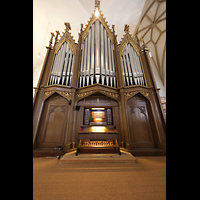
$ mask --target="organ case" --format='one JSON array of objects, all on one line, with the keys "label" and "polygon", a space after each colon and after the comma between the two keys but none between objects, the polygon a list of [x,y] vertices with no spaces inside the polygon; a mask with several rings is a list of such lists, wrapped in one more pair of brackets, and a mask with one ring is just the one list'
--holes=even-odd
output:
[{"label": "organ case", "polygon": [[[140,43],[136,35],[133,37],[130,33],[128,25],[125,25],[125,33],[121,41],[117,43],[117,36],[113,25],[111,31],[98,5],[95,9],[99,12],[99,16],[95,15],[95,10],[84,30],[82,23],[77,44],[70,33],[71,27],[69,23],[65,23],[65,30],[59,39],[59,32],[55,35],[51,32],[51,38],[47,47],[47,51],[40,77],[38,84],[35,88],[33,111],[33,143],[34,155],[44,155],[54,155],[53,145],[63,145],[63,150],[60,154],[71,151],[73,149],[78,147],[81,137],[85,134],[80,132],[80,126],[88,132],[87,137],[98,137],[84,144],[90,146],[96,144],[97,145],[110,145],[110,140],[105,139],[97,140],[102,134],[93,133],[90,128],[98,124],[106,127],[104,135],[111,137],[117,136],[117,142],[112,143],[133,152],[135,148],[153,148],[165,151],[166,145],[166,124],[159,96],[159,90],[156,86],[148,58],[148,50],[144,43]],[[94,120],[95,113],[92,119],[92,112],[91,108],[102,108],[106,109],[105,119],[100,117],[102,121]],[[58,133],[53,127],[55,122],[54,116],[58,116],[63,120],[56,122],[63,127]],[[62,105],[55,101],[55,95],[62,97]],[[48,102],[53,102],[53,107],[48,111]],[[141,124],[145,125],[144,129],[140,128]],[[112,129],[116,125],[116,132]],[[75,109],[76,106],[80,106],[80,109]],[[55,37],[54,44],[52,45],[54,36]],[[137,101],[131,100],[136,97]],[[147,154],[151,152],[147,150]]]}]

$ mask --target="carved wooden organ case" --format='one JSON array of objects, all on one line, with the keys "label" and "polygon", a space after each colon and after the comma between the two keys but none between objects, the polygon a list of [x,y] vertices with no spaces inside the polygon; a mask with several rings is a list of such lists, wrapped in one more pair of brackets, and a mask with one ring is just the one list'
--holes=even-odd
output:
[{"label": "carved wooden organ case", "polygon": [[[109,115],[112,116],[112,123],[107,122],[107,125],[115,127],[119,133],[119,146],[131,150],[138,148],[155,148],[165,150],[166,146],[166,124],[159,96],[159,90],[156,86],[148,58],[148,49],[143,42],[141,46],[137,36],[132,36],[129,31],[129,26],[125,25],[125,34],[118,45],[114,27],[110,29],[100,9],[96,5],[96,9],[85,28],[81,25],[78,42],[76,43],[70,32],[71,28],[70,23],[65,23],[65,30],[61,36],[57,30],[55,36],[52,32],[49,44],[40,77],[35,92],[33,102],[33,149],[52,149],[57,145],[63,145],[63,151],[66,152],[78,145],[78,133],[81,126],[85,126],[85,115],[86,109],[96,108],[100,107],[109,110]],[[99,16],[94,14],[98,10]]]}]

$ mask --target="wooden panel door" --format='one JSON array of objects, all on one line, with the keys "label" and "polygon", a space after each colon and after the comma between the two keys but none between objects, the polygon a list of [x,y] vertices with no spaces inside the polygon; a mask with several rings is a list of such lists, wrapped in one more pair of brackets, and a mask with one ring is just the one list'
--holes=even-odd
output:
[{"label": "wooden panel door", "polygon": [[152,129],[152,125],[150,124],[149,115],[150,110],[146,110],[148,109],[147,104],[148,102],[141,97],[140,96],[138,97],[132,99],[134,100],[130,100],[128,104],[128,121],[130,133],[131,142],[133,147],[139,147],[143,148],[148,147],[155,147],[155,143],[154,141]]},{"label": "wooden panel door", "polygon": [[60,144],[64,145],[64,138],[66,131],[67,126],[68,110],[68,101],[59,95],[55,94],[46,101],[44,107],[40,124],[39,129],[38,147],[43,148],[52,148]]}]

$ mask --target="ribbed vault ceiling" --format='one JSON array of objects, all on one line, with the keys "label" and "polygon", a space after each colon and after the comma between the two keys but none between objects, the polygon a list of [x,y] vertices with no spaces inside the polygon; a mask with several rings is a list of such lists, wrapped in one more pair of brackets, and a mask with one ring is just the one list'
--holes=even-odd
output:
[{"label": "ribbed vault ceiling", "polygon": [[166,87],[166,0],[149,0],[147,1],[146,1],[139,21],[137,26],[134,32],[134,34],[138,33],[138,38],[143,38],[144,42],[148,46],[150,53],[152,57],[149,57],[151,64],[151,65],[156,76],[157,72],[162,83],[159,84],[159,80],[157,85],[161,87]]}]

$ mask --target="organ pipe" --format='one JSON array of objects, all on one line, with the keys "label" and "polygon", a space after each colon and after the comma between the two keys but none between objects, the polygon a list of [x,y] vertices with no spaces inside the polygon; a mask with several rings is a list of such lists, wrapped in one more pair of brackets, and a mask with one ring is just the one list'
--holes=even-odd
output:
[{"label": "organ pipe", "polygon": [[128,68],[128,74],[130,82],[130,85],[133,85],[132,73],[131,69],[131,65],[129,61],[128,54],[128,45],[126,45],[126,52],[125,50],[126,57],[126,61]]},{"label": "organ pipe", "polygon": [[[60,48],[55,55],[49,81],[49,85],[58,84],[60,84],[70,86],[71,84],[71,80],[70,75],[71,77],[73,73],[73,69],[74,59],[75,55],[72,54],[72,49],[71,51],[70,45],[66,42],[64,42],[61,46]],[[72,55],[73,55],[73,61],[72,59]]]},{"label": "organ pipe", "polygon": [[81,62],[80,75],[79,85],[81,88],[83,76],[83,69],[84,55],[83,57],[84,53],[84,45],[83,43],[81,47],[82,49],[82,53]]},{"label": "organ pipe", "polygon": [[141,64],[139,58],[139,57],[135,51],[130,43],[129,42],[126,46],[124,52],[123,50],[123,54],[121,57],[121,62],[123,70],[124,85],[126,86],[133,85],[144,85],[145,87],[144,76],[142,70]]},{"label": "organ pipe", "polygon": [[64,66],[62,76],[62,84],[63,86],[66,74],[67,67],[68,61],[68,57],[69,51],[68,53],[69,49],[69,45],[67,42],[67,47],[66,52]]},{"label": "organ pipe", "polygon": [[95,36],[94,38],[95,34],[94,25],[91,26],[92,33],[91,31],[92,35],[91,50],[91,64],[90,69],[91,67],[90,72],[91,85],[92,83],[93,85],[94,76],[93,78],[94,72],[94,44]]},{"label": "organ pipe", "polygon": [[[79,76],[79,87],[82,87],[87,86],[90,84],[92,85],[94,82],[113,87],[117,87],[116,82],[115,66],[114,61],[114,47],[109,37],[106,29],[103,25],[99,20],[96,20],[91,26],[86,37],[85,38],[84,43],[84,47],[82,46],[81,64]],[[88,77],[90,77],[90,83],[89,81]],[[85,78],[87,78],[87,81],[85,81]]]},{"label": "organ pipe", "polygon": [[99,29],[99,21],[98,19],[95,23],[95,37],[96,35],[95,42],[96,42],[95,49],[95,72],[96,82],[99,83],[100,75],[100,52],[99,54],[100,46],[100,41],[99,32],[100,34]]},{"label": "organ pipe", "polygon": [[125,50],[123,53],[123,64],[125,71],[125,75],[127,83],[128,87],[129,85],[129,80],[127,68],[125,54]]}]

